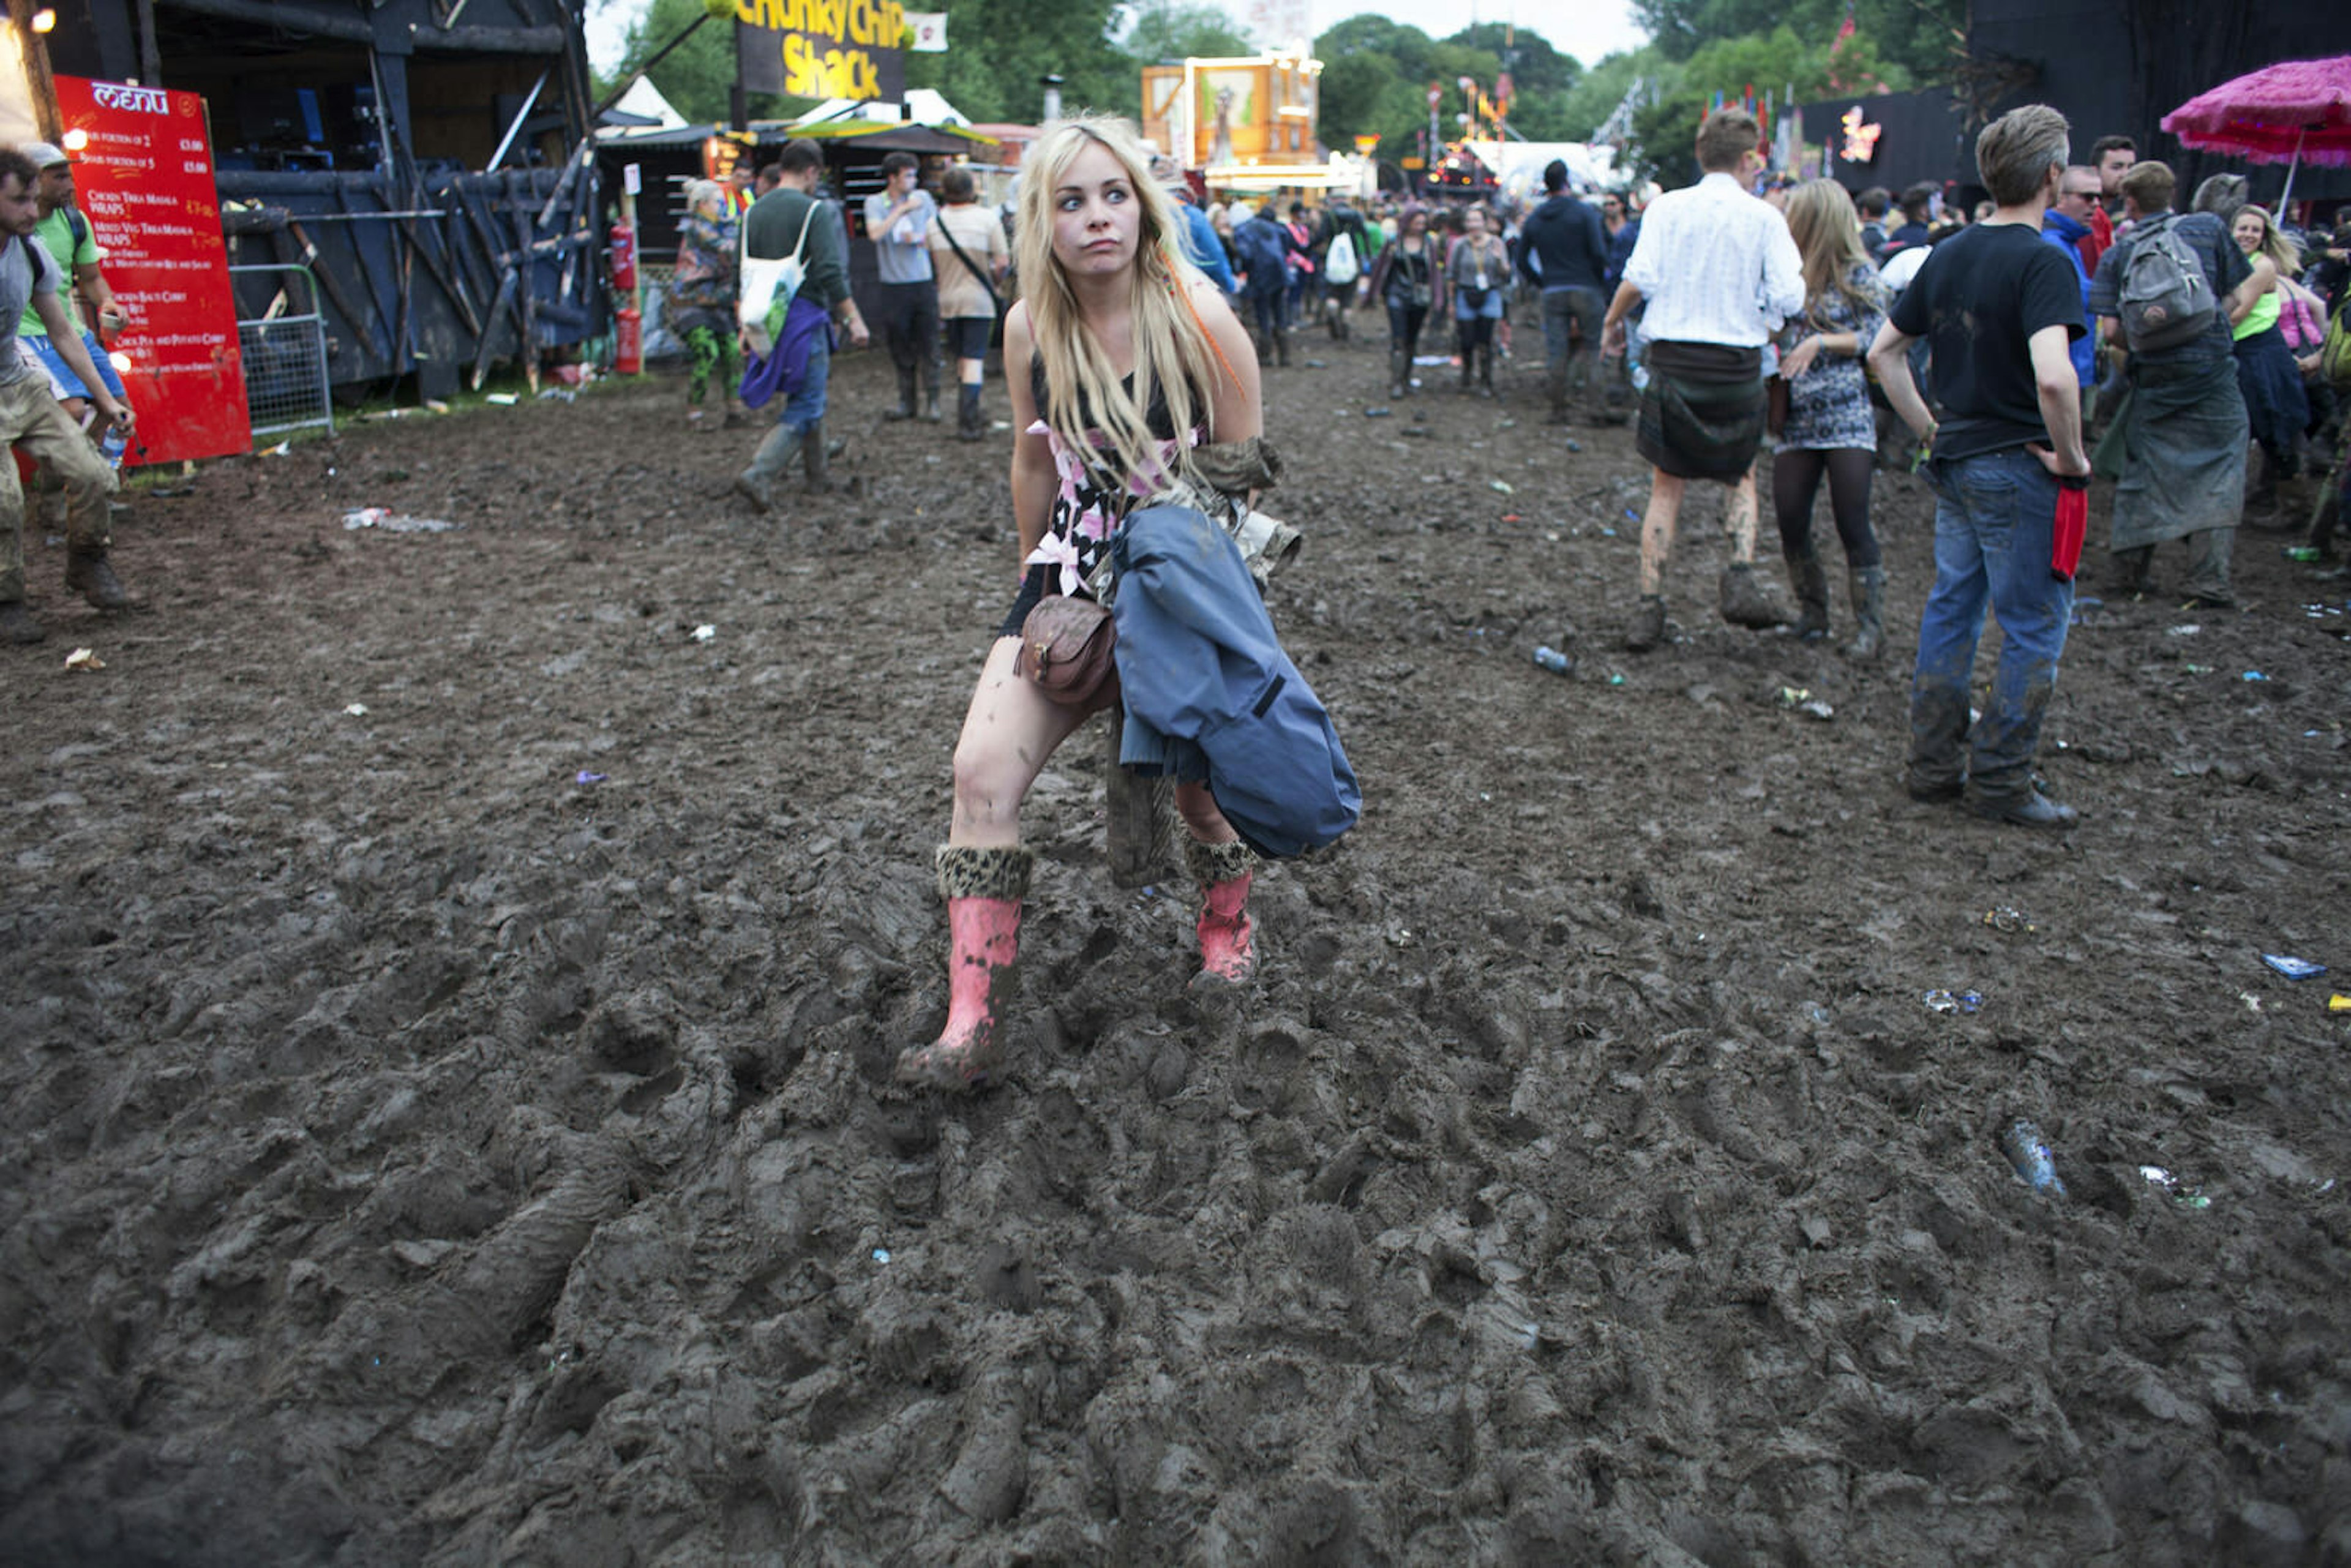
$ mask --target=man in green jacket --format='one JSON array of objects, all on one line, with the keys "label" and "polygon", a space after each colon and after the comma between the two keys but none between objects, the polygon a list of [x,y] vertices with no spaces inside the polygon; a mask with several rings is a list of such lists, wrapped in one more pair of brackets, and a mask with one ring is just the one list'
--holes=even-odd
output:
[{"label": "man in green jacket", "polygon": [[[781,150],[779,184],[754,203],[746,214],[746,250],[752,258],[789,257],[798,246],[806,267],[799,296],[823,305],[853,348],[866,347],[871,336],[850,290],[845,232],[836,207],[816,195],[823,158],[815,143],[793,141]],[[829,488],[829,456],[823,431],[831,346],[829,329],[814,333],[804,379],[784,402],[777,426],[763,439],[747,469],[737,478],[736,489],[764,512],[773,506],[772,486],[799,450],[810,489]]]}]

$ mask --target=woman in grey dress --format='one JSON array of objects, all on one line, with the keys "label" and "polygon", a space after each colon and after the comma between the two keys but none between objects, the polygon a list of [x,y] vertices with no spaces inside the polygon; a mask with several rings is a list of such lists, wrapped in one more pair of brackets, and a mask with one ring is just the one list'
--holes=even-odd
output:
[{"label": "woman in grey dress", "polygon": [[1869,501],[1877,436],[1863,359],[1885,319],[1886,294],[1862,244],[1858,214],[1841,184],[1816,179],[1789,192],[1785,214],[1802,258],[1807,295],[1805,309],[1788,323],[1778,340],[1787,410],[1773,464],[1774,503],[1783,552],[1802,610],[1796,632],[1807,641],[1819,641],[1828,631],[1828,584],[1812,533],[1812,512],[1823,478],[1828,481],[1832,513],[1844,553],[1857,632],[1844,652],[1857,659],[1875,659],[1882,646],[1884,580],[1879,546],[1869,521]]}]

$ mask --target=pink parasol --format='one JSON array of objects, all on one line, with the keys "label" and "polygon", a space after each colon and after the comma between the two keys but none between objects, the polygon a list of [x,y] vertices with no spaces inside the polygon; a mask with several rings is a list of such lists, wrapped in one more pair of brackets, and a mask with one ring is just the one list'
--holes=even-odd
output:
[{"label": "pink parasol", "polygon": [[2304,161],[2337,166],[2351,165],[2351,55],[2323,59],[2276,63],[2210,89],[2161,118],[2162,128],[2177,136],[2185,147],[2236,154],[2256,162],[2289,163],[2283,208],[2290,196],[2294,166]]}]

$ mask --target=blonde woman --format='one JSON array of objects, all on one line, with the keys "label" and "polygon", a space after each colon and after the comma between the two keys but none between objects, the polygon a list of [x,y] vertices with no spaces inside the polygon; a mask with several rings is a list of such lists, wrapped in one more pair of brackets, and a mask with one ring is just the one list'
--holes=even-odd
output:
[{"label": "blonde woman", "polygon": [[2301,434],[2310,414],[2299,368],[2278,324],[2291,279],[2301,270],[2298,247],[2278,229],[2266,209],[2249,204],[2239,207],[2230,225],[2232,236],[2252,268],[2252,277],[2237,289],[2231,302],[2231,332],[2240,388],[2249,414],[2252,434],[2264,455],[2262,476],[2250,501],[2262,510],[2274,504],[2277,481],[2293,479],[2299,474]]},{"label": "blonde woman", "polygon": [[[1005,318],[1005,361],[1016,433],[1010,486],[1021,552],[1022,585],[986,658],[955,753],[953,823],[936,865],[949,915],[951,955],[948,1019],[938,1040],[904,1052],[895,1070],[899,1082],[959,1090],[988,1082],[1003,1061],[1001,1019],[1033,857],[1020,843],[1019,810],[1038,772],[1084,716],[1054,702],[1016,671],[1020,629],[1032,607],[1050,594],[1084,594],[1116,526],[1136,505],[1196,477],[1192,448],[1204,442],[1234,443],[1261,434],[1260,387],[1249,339],[1218,291],[1183,256],[1181,223],[1149,172],[1150,156],[1127,121],[1086,114],[1054,127],[1024,156],[1015,259],[1025,294]],[[1238,982],[1254,970],[1253,931],[1245,908],[1254,859],[1203,782],[1178,782],[1175,794],[1204,902],[1197,926],[1205,974]]]},{"label": "blonde woman", "polygon": [[1856,635],[1844,650],[1852,658],[1876,658],[1882,645],[1885,573],[1868,511],[1877,437],[1864,360],[1887,312],[1886,292],[1862,244],[1858,214],[1843,186],[1824,178],[1799,184],[1787,193],[1786,218],[1802,259],[1806,304],[1780,334],[1781,374],[1787,386],[1787,413],[1773,464],[1774,503],[1784,558],[1802,608],[1796,634],[1815,642],[1828,631],[1828,583],[1812,534],[1812,514],[1823,476],[1828,480],[1832,513],[1845,558]]}]

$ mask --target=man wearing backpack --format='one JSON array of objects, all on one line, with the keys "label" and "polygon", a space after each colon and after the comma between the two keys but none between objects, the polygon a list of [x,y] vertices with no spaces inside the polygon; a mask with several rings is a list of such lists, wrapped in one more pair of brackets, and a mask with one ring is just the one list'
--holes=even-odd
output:
[{"label": "man wearing backpack", "polygon": [[[106,388],[83,348],[65,304],[60,269],[32,236],[39,218],[37,162],[15,147],[0,147],[0,444],[16,446],[37,462],[54,467],[64,486],[66,504],[66,586],[99,609],[121,610],[127,598],[109,562],[110,529],[108,499],[117,489],[118,478],[57,403],[46,376],[19,354],[16,341],[18,319],[28,305],[46,328],[65,364],[86,387],[101,417],[129,429],[133,413]],[[23,498],[15,466],[0,453],[0,640],[19,643],[38,643],[47,633],[25,605],[26,585],[23,549]]]},{"label": "man wearing backpack", "polygon": [[2126,397],[2098,450],[2099,471],[2117,479],[2109,546],[2116,562],[2120,593],[2144,592],[2157,545],[2185,538],[2189,554],[2188,596],[2200,608],[2231,606],[2231,559],[2241,509],[2250,423],[2237,377],[2231,336],[2230,298],[2251,276],[2251,267],[2219,218],[2208,214],[2175,214],[2171,210],[2176,186],[2173,172],[2162,162],[2146,161],[2130,167],[2120,182],[2131,225],[2101,257],[2088,302],[2110,345],[2127,352]]},{"label": "man wearing backpack", "polygon": [[1275,215],[1275,206],[1270,199],[1250,217],[1234,229],[1234,246],[1243,275],[1244,289],[1257,326],[1257,354],[1261,366],[1275,357],[1283,367],[1290,363],[1289,321],[1287,309],[1290,272],[1288,265],[1289,235]]},{"label": "man wearing backpack", "polygon": [[[119,402],[128,395],[104,346],[118,335],[125,322],[100,268],[101,255],[88,218],[76,206],[72,165],[68,154],[51,143],[30,143],[21,149],[41,167],[37,189],[40,217],[33,237],[57,264],[60,298],[101,382]],[[92,441],[104,441],[108,426],[89,421],[89,391],[57,351],[40,316],[28,308],[18,325],[19,342],[39,361],[68,418],[88,430]],[[65,532],[65,497],[55,466],[44,465],[37,475],[36,511],[45,533]]]},{"label": "man wearing backpack", "polygon": [[1583,395],[1593,423],[1608,423],[1593,396],[1597,383],[1589,374],[1590,361],[1598,349],[1602,317],[1607,303],[1601,291],[1609,259],[1607,236],[1599,214],[1569,191],[1567,165],[1554,158],[1541,172],[1546,199],[1527,219],[1518,259],[1521,273],[1541,290],[1547,361],[1546,382],[1550,424],[1567,424],[1571,385]]},{"label": "man wearing backpack", "polygon": [[1321,277],[1325,291],[1332,337],[1344,342],[1349,335],[1348,317],[1358,282],[1370,267],[1371,254],[1364,220],[1342,193],[1334,196],[1327,215],[1328,240]]}]

